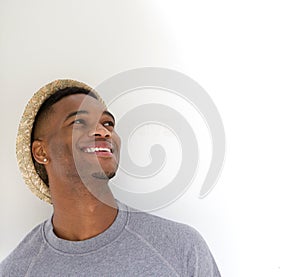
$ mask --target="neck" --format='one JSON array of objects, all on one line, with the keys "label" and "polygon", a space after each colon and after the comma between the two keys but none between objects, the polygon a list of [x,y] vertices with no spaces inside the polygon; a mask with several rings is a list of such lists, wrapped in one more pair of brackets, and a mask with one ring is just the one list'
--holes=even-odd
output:
[{"label": "neck", "polygon": [[55,234],[59,237],[66,240],[77,241],[88,239],[98,235],[108,229],[115,219],[118,212],[116,202],[107,184],[101,184],[102,191],[95,196],[94,192],[92,193],[83,185],[74,190],[74,187],[68,191],[60,189],[67,186],[51,186],[56,188],[60,188],[59,190],[51,191],[51,194],[53,201],[54,212],[52,221]]}]

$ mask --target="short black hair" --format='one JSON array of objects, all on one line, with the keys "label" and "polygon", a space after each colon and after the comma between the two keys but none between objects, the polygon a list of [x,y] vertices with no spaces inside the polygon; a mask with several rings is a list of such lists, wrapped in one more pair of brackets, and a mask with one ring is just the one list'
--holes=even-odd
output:
[{"label": "short black hair", "polygon": [[[31,147],[33,142],[36,138],[34,136],[35,132],[38,127],[38,126],[42,121],[51,111],[52,106],[59,101],[64,98],[71,95],[78,94],[83,94],[88,95],[96,99],[98,99],[97,95],[94,92],[87,89],[76,87],[68,87],[58,91],[45,100],[39,109],[35,117],[31,134]],[[32,154],[32,158],[36,171],[40,177],[47,186],[49,186],[49,182],[47,173],[45,168],[44,165],[40,164],[36,162]]]}]

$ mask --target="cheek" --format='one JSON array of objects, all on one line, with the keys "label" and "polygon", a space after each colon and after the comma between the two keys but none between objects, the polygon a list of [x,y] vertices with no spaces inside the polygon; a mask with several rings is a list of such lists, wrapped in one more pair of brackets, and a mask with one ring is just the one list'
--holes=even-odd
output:
[{"label": "cheek", "polygon": [[72,140],[68,139],[69,140],[63,139],[59,136],[55,136],[57,137],[53,137],[49,142],[49,158],[53,160],[69,160],[72,155]]},{"label": "cheek", "polygon": [[121,140],[119,136],[115,134],[114,138],[113,139],[114,142],[116,146],[116,149],[119,157],[121,145]]}]

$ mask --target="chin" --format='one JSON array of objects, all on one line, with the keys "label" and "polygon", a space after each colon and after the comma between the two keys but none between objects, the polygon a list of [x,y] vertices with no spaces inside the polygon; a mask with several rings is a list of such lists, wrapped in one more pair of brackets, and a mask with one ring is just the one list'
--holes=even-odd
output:
[{"label": "chin", "polygon": [[96,172],[92,174],[92,178],[93,177],[97,179],[108,180],[114,177],[117,174],[114,172],[106,172],[108,173],[100,172]]}]

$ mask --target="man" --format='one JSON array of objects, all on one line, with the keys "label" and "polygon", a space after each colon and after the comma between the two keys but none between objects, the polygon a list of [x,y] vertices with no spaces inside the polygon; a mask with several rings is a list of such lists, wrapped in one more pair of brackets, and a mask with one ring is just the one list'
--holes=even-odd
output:
[{"label": "man", "polygon": [[220,276],[213,258],[207,246],[199,234],[190,227],[135,210],[115,200],[107,183],[115,174],[118,167],[120,148],[120,139],[115,130],[115,119],[96,92],[85,84],[71,80],[57,80],[40,89],[26,106],[19,128],[17,140],[17,155],[19,166],[25,181],[31,190],[41,199],[53,204],[53,217],[39,225],[28,234],[18,246],[0,265],[0,276],[206,276]]}]

